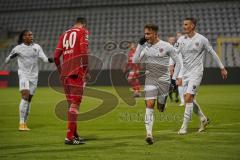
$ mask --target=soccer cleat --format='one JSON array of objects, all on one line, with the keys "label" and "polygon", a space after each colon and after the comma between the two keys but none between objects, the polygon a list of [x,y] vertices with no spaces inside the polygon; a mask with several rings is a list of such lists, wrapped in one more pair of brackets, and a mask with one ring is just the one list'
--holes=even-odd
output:
[{"label": "soccer cleat", "polygon": [[64,143],[68,145],[80,145],[85,144],[84,140],[82,138],[82,140],[78,138],[74,137],[76,138],[72,138],[74,139],[70,140],[66,138],[65,137],[65,142]]},{"label": "soccer cleat", "polygon": [[24,125],[25,131],[30,131],[30,130],[27,126],[25,122]]},{"label": "soccer cleat", "polygon": [[148,134],[145,139],[146,142],[150,145],[152,145],[154,142],[152,135]]},{"label": "soccer cleat", "polygon": [[187,134],[187,129],[183,128],[181,128],[178,132],[179,135],[183,135]]},{"label": "soccer cleat", "polygon": [[19,126],[19,131],[25,131],[25,124],[24,123],[20,123]]},{"label": "soccer cleat", "polygon": [[202,121],[201,122],[200,127],[198,131],[198,132],[202,132],[205,131],[206,126],[210,123],[210,121],[208,117],[207,119],[206,119]]}]

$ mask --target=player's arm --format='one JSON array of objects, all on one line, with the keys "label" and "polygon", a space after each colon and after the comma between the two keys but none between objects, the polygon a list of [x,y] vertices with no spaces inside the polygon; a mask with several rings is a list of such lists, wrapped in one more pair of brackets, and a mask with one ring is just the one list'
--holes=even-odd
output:
[{"label": "player's arm", "polygon": [[46,62],[50,63],[53,63],[53,58],[50,58],[46,57],[45,52],[44,54],[43,50],[41,46],[37,46],[39,47],[39,53],[38,51],[39,55],[39,58],[43,60],[41,61],[48,63]]},{"label": "player's arm", "polygon": [[11,59],[13,59],[19,55],[19,53],[16,53],[18,52],[14,49],[10,52],[9,56],[6,57],[5,62],[6,64],[10,62]]},{"label": "player's arm", "polygon": [[175,63],[170,56],[169,64],[169,68],[171,77],[173,76],[174,71],[174,67]]},{"label": "player's arm", "polygon": [[59,72],[60,74],[61,72],[61,63],[60,58],[63,52],[63,36],[60,36],[58,44],[54,52],[54,62]]},{"label": "player's arm", "polygon": [[144,47],[146,40],[144,36],[143,39],[142,37],[139,41],[139,44],[138,44],[134,55],[133,58],[132,62],[135,63],[139,63],[143,57],[144,56],[143,52],[142,52],[145,47]]},{"label": "player's arm", "polygon": [[176,80],[176,79],[178,76],[182,67],[182,63],[177,52],[175,48],[171,46],[170,49],[169,54],[172,59],[175,63],[174,73],[173,74],[172,79],[175,80]]},{"label": "player's arm", "polygon": [[86,73],[87,75],[88,71],[88,42],[89,44],[88,39],[88,33],[87,31],[83,31],[85,32],[81,34],[80,37],[80,53],[82,60],[82,62],[84,73]]},{"label": "player's arm", "polygon": [[209,52],[212,56],[214,60],[217,64],[219,67],[221,71],[221,75],[224,80],[227,79],[227,71],[221,61],[219,57],[218,57],[216,52],[215,52],[207,39],[205,39],[204,44],[205,48],[207,51],[208,54]]}]

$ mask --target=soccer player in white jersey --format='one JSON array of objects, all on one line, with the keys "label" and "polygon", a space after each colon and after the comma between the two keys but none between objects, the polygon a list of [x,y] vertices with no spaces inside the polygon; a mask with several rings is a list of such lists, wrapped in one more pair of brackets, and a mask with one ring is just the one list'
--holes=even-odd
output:
[{"label": "soccer player in white jersey", "polygon": [[8,57],[6,58],[5,63],[9,63],[10,60],[16,57],[17,57],[18,63],[19,88],[22,98],[19,107],[19,114],[20,118],[19,127],[19,131],[26,131],[30,130],[27,126],[27,119],[29,114],[30,108],[30,104],[35,91],[37,87],[38,77],[38,58],[42,59],[45,62],[53,63],[53,58],[47,58],[44,53],[40,45],[33,43],[33,35],[31,31],[29,30],[25,30],[20,33],[17,46],[13,48]]},{"label": "soccer player in white jersey", "polygon": [[154,118],[153,114],[155,102],[157,99],[157,107],[160,112],[164,111],[166,100],[168,94],[170,82],[169,66],[169,62],[170,56],[176,63],[175,72],[172,79],[176,78],[181,68],[181,64],[176,52],[173,46],[172,46],[167,42],[160,40],[158,36],[158,26],[153,24],[149,24],[144,27],[144,34],[145,34],[144,38],[141,38],[137,47],[135,54],[133,58],[133,63],[143,63],[146,65],[146,69],[145,88],[144,87],[145,93],[145,100],[146,106],[145,121],[145,125],[147,133],[146,139],[145,139],[148,144],[153,144],[153,137],[152,130]]},{"label": "soccer player in white jersey", "polygon": [[179,38],[176,46],[178,51],[182,54],[183,65],[182,72],[183,85],[184,89],[185,103],[185,109],[183,123],[178,133],[181,134],[187,134],[188,124],[191,119],[192,112],[196,113],[200,120],[200,125],[199,132],[204,131],[206,126],[209,122],[208,118],[204,115],[199,105],[194,98],[200,85],[202,79],[204,67],[203,66],[204,54],[211,54],[213,58],[217,63],[221,71],[221,75],[223,79],[227,79],[227,72],[216,53],[213,49],[209,42],[207,38],[200,34],[195,31],[196,25],[196,20],[193,18],[186,18],[183,22],[183,28],[185,35]]},{"label": "soccer player in white jersey", "polygon": [[[179,74],[177,81],[176,79],[176,84],[180,99],[181,103],[180,102],[179,106],[184,106],[184,95],[183,91],[184,92],[182,84],[182,74]],[[174,65],[175,65],[174,61],[170,58],[170,63],[169,61],[170,69],[170,74],[172,75],[174,71]],[[178,40],[180,36],[181,38],[182,34],[181,32],[177,32],[176,34],[176,38],[174,37],[174,39]],[[168,37],[172,39],[168,39],[168,41],[170,41],[175,42],[173,43],[172,44],[172,45],[174,45],[175,47],[176,41],[171,40],[173,39],[173,37]],[[182,63],[182,57],[181,53],[179,53],[179,57]],[[171,43],[169,42],[170,44],[171,44]]]}]

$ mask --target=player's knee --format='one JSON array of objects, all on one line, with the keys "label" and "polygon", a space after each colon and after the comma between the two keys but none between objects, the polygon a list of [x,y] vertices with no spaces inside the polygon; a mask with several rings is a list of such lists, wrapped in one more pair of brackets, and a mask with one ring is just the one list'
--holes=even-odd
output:
[{"label": "player's knee", "polygon": [[29,91],[23,91],[21,92],[22,94],[22,99],[27,100],[25,101],[29,101],[29,97],[30,97]]},{"label": "player's knee", "polygon": [[192,103],[194,98],[194,95],[187,93],[184,98],[185,98],[185,103]]},{"label": "player's knee", "polygon": [[155,100],[146,100],[146,107],[149,108],[154,108]]}]

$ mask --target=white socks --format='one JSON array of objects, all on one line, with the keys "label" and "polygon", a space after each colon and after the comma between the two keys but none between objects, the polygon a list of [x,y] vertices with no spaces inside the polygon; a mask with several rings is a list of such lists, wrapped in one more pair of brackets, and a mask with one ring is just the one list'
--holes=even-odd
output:
[{"label": "white socks", "polygon": [[153,111],[155,110],[148,108],[146,108],[145,119],[145,128],[146,126],[147,135],[152,135],[153,120],[154,116],[153,115]]},{"label": "white socks", "polygon": [[19,112],[20,120],[20,124],[25,123],[26,123],[28,115],[30,108],[29,102],[23,99],[22,98],[19,106]]},{"label": "white socks", "polygon": [[207,119],[206,117],[203,113],[199,105],[196,101],[197,100],[193,100],[193,106],[194,104],[193,111],[198,117],[199,117],[201,121],[203,121]]},{"label": "white socks", "polygon": [[181,128],[187,130],[188,124],[191,119],[192,115],[193,107],[193,103],[186,103],[184,115],[183,123]]},{"label": "white socks", "polygon": [[184,92],[183,94],[184,90],[184,87],[182,86],[178,86],[178,90],[181,102],[182,103],[184,104]]}]

